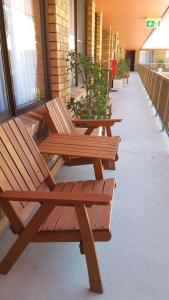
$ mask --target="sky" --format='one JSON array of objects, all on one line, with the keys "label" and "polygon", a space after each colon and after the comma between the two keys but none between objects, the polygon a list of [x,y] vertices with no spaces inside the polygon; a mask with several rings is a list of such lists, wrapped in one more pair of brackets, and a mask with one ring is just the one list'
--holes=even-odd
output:
[{"label": "sky", "polygon": [[161,25],[159,28],[155,29],[151,35],[145,43],[142,48],[143,49],[169,49],[169,15],[168,15],[161,21]]}]

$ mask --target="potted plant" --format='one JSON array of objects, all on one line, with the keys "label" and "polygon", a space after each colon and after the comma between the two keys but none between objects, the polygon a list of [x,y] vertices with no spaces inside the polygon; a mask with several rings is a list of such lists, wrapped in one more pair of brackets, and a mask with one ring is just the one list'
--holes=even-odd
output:
[{"label": "potted plant", "polygon": [[158,62],[158,72],[161,73],[163,72],[164,64],[164,60],[160,59]]},{"label": "potted plant", "polygon": [[[129,75],[129,71],[130,71],[128,63],[123,59],[120,59],[118,63],[117,70],[117,75],[115,80],[113,80],[113,87],[117,89],[120,88],[122,88],[123,83],[123,79],[126,78],[127,78],[128,80]],[[127,79],[127,84],[128,82],[128,81]]]},{"label": "potted plant", "polygon": [[72,112],[74,117],[84,119],[102,119],[109,118],[110,114],[108,113],[109,99],[109,93],[107,81],[106,82],[104,71],[103,71],[100,63],[92,60],[94,59],[87,57],[80,53],[70,52],[67,60],[69,63],[68,70],[72,71],[80,77],[82,82],[82,87],[86,90],[85,96],[81,96],[80,100],[75,101],[75,100],[70,101],[67,106]]}]

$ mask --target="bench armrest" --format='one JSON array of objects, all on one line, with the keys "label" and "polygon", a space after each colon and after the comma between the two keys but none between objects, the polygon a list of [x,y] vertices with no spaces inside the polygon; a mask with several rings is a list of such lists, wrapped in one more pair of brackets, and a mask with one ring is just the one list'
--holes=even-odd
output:
[{"label": "bench armrest", "polygon": [[107,119],[95,120],[90,120],[76,119],[71,121],[77,126],[93,127],[96,128],[101,126],[106,127],[113,126],[115,123],[120,122],[123,120],[121,119],[109,119],[111,120]]},{"label": "bench armrest", "polygon": [[81,204],[90,205],[104,205],[109,204],[109,203],[112,199],[112,193],[110,194],[93,194],[87,193],[86,194],[80,193],[58,192],[54,192],[22,191],[6,191],[0,193],[0,202],[3,201],[17,201],[36,202],[50,204],[60,205],[77,206]]}]

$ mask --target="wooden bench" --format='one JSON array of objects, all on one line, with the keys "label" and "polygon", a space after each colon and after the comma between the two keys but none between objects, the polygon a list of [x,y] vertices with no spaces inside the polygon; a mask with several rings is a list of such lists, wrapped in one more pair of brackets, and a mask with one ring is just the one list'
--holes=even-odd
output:
[{"label": "wooden bench", "polygon": [[115,179],[99,180],[94,180],[59,183],[55,184],[45,163],[36,145],[19,118],[17,118],[0,125],[0,204],[10,223],[13,233],[19,236],[7,254],[0,263],[0,273],[5,274],[9,271],[26,247],[31,242],[80,242],[81,248],[81,252],[85,254],[88,270],[90,290],[102,294],[103,290],[94,241],[107,241],[111,239],[110,224],[112,198],[115,186]]},{"label": "wooden bench", "polygon": [[[64,104],[60,98],[57,98],[50,101],[45,105],[44,105],[35,111],[27,113],[28,115],[36,119],[40,120],[44,119],[47,123],[52,132],[55,132],[69,134],[75,134],[92,135],[90,134],[98,135],[98,130],[101,126],[104,130],[103,131],[107,137],[112,137],[111,126],[118,122],[122,121],[121,119],[91,120],[72,120]],[[115,162],[107,160],[104,160],[104,165],[105,169],[115,169]],[[69,156],[69,160],[67,159],[65,164],[70,165],[76,165],[77,161],[79,165],[79,159],[73,159]],[[81,160],[83,165],[86,162]],[[115,159],[118,160],[118,154]]]},{"label": "wooden bench", "polygon": [[[88,163],[92,163],[94,168],[95,176],[96,179],[104,179],[103,170],[103,160],[106,160],[114,162],[116,158],[118,150],[119,141],[119,137],[114,137],[110,138],[97,136],[80,135],[74,134],[75,135],[67,134],[51,133],[47,138],[38,145],[39,150],[43,154],[47,154],[54,155],[58,154],[65,158],[67,165],[71,165],[72,161],[80,165]],[[71,162],[69,162],[69,158],[71,155]]]}]

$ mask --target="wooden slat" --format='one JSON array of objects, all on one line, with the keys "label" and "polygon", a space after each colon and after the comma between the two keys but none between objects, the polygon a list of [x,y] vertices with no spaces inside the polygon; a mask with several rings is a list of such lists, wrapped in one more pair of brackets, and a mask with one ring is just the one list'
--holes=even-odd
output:
[{"label": "wooden slat", "polygon": [[[67,229],[69,222],[71,218],[74,213],[74,208],[72,207],[64,207],[62,211],[62,213],[59,218],[55,226],[55,230],[58,230]],[[74,182],[68,182],[67,184],[66,182],[62,190],[63,194],[65,192],[71,192],[73,188],[74,184]]]},{"label": "wooden slat", "polygon": [[49,172],[45,163],[41,155],[39,155],[39,151],[36,145],[24,126],[23,127],[22,121],[18,118],[16,118],[15,121],[19,128],[21,133],[22,133],[22,136],[24,136],[25,141],[36,161],[39,167],[45,178],[49,175]]},{"label": "wooden slat", "polygon": [[[27,157],[29,157],[30,156],[26,156],[19,143],[17,139],[14,135],[9,125],[9,123],[6,123],[3,125],[2,126],[6,133],[8,137],[12,142],[15,149],[17,149],[18,154],[22,162],[25,166],[25,167],[28,172],[30,177],[33,178],[36,189],[40,184],[40,183],[36,175],[36,174],[32,168],[32,167]],[[16,134],[19,135],[19,133],[17,130]],[[18,136],[19,139],[21,139],[21,136]]]},{"label": "wooden slat", "polygon": [[62,109],[62,114],[63,118],[67,124],[67,125],[69,128],[70,133],[74,133],[74,134],[76,133],[76,129],[69,115],[68,111],[65,106],[62,100],[63,99],[58,98],[51,101],[54,103],[54,102],[58,104],[58,106],[60,106],[61,111]]},{"label": "wooden slat", "polygon": [[111,221],[111,215],[112,205],[110,204],[111,205],[103,206],[101,207],[98,217],[96,227],[98,230],[105,229],[109,229]]},{"label": "wooden slat", "polygon": [[[12,186],[9,182],[8,177],[5,176],[5,174],[1,168],[1,167],[3,163],[1,159],[0,161],[0,190],[4,191],[5,190],[12,190]],[[16,213],[19,214],[23,208],[23,207],[21,203],[22,202],[19,202],[15,203],[11,201],[11,205]],[[4,206],[1,207],[4,208]]]},{"label": "wooden slat", "polygon": [[24,133],[24,137],[21,133],[15,122],[12,120],[8,122],[10,123],[9,124],[15,136],[15,137],[18,141],[19,142],[22,149],[25,154],[25,155],[29,161],[30,164],[33,170],[33,173],[36,174],[38,182],[38,187],[44,180],[44,176],[39,167],[34,157],[27,144],[26,145],[25,137],[28,133],[22,132]]},{"label": "wooden slat", "polygon": [[112,140],[111,140],[108,138],[103,137],[105,138],[103,140],[102,137],[94,137],[94,139],[90,138],[92,137],[83,138],[87,136],[72,135],[74,136],[67,135],[64,135],[52,133],[41,143],[43,144],[54,143],[58,145],[60,144],[62,145],[66,143],[66,145],[71,145],[73,146],[75,142],[76,144],[77,145],[84,146],[84,147],[88,145],[88,143],[90,143],[90,147],[99,147],[103,149],[101,150],[111,151],[111,148],[117,147],[119,140],[117,139],[112,138]]},{"label": "wooden slat", "polygon": [[[11,181],[10,182],[11,189],[15,189],[13,190],[18,191],[20,190],[20,187],[17,181],[13,175],[6,162],[0,152],[0,167],[1,167],[3,172],[6,177],[7,178]],[[2,187],[3,189],[3,184]]]},{"label": "wooden slat", "polygon": [[[67,228],[67,230],[79,230],[79,226],[75,210],[74,209],[74,214],[73,212],[72,216],[69,221]],[[79,193],[82,191],[83,187],[83,185],[86,183],[83,181],[78,181],[77,183],[76,181],[73,187],[72,192],[76,192]]]},{"label": "wooden slat", "polygon": [[116,185],[115,180],[113,179],[107,179],[105,182],[103,192],[103,194],[108,195],[112,197],[113,196],[113,192]]},{"label": "wooden slat", "polygon": [[98,151],[106,154],[107,153],[110,155],[114,149],[115,152],[118,146],[119,145],[115,144],[111,145],[111,147],[103,147],[102,143],[100,143],[100,147],[99,148],[99,144],[92,145],[94,144],[88,144],[86,141],[85,144],[82,140],[82,144],[80,141],[76,141],[73,137],[71,142],[68,140],[64,140],[56,141],[55,139],[47,140],[41,143],[39,146],[42,149],[43,146],[47,148],[56,148],[60,149],[64,147],[70,147],[68,148],[72,150],[78,148],[78,151],[85,151],[86,149],[89,151],[96,151],[95,148]]},{"label": "wooden slat", "polygon": [[[104,229],[108,229],[109,228],[110,218],[110,206],[93,206],[89,208],[87,208],[88,214],[90,221],[90,225],[91,223],[92,230],[104,227]],[[79,189],[81,189],[83,185],[83,189],[81,191],[81,192],[102,194],[104,191],[105,184],[107,188],[107,185],[109,185],[105,183],[108,181],[100,180],[98,181],[88,181],[82,184],[82,182],[77,183],[78,185],[76,186],[80,185]],[[78,222],[76,216],[73,216],[71,222],[69,223],[68,230],[79,230],[79,227]],[[109,217],[108,218],[106,221],[105,216]],[[102,221],[102,225],[101,223]]]},{"label": "wooden slat", "polygon": [[[102,194],[102,188],[101,190],[97,189],[95,185],[96,183],[97,182],[101,187],[101,185],[102,181],[104,185],[104,180],[100,181],[98,181],[94,182],[96,181],[91,180],[93,181],[87,181],[84,186],[82,192],[87,193],[95,193]],[[97,215],[99,211],[99,207],[98,205],[96,206],[92,206],[92,207],[87,209],[91,227],[93,230],[94,225],[96,222]]]},{"label": "wooden slat", "polygon": [[[101,229],[109,228],[111,220],[111,217],[112,203],[108,206],[104,206],[102,207],[98,216],[96,227],[100,228]],[[112,197],[113,197],[113,192],[116,184],[114,179],[107,179],[105,182],[103,192],[103,194],[108,195]]]},{"label": "wooden slat", "polygon": [[12,190],[12,187],[6,177],[3,171],[2,170],[1,166],[0,169],[0,175],[1,183],[0,181],[1,185],[2,186],[0,186],[2,191],[8,190]]},{"label": "wooden slat", "polygon": [[[55,207],[45,222],[42,226],[40,230],[43,231],[47,230],[48,232],[48,230],[53,231],[55,227],[56,222],[57,224],[58,219],[60,216],[63,210],[63,207]],[[62,191],[63,188],[65,184],[63,183],[57,183],[53,191],[58,192]]]},{"label": "wooden slat", "polygon": [[52,102],[50,100],[50,102],[46,104],[46,107],[50,114],[50,118],[51,117],[53,122],[55,126],[57,131],[60,133],[64,132],[62,125],[62,122],[61,124],[58,116],[57,114],[56,114],[54,109],[53,106]]},{"label": "wooden slat", "polygon": [[16,151],[12,144],[8,138],[4,130],[1,125],[0,130],[0,136],[9,153],[11,154],[14,161],[20,173],[21,173],[24,180],[29,189],[33,191],[34,190],[36,190],[36,188],[33,182],[26,169]]},{"label": "wooden slat", "polygon": [[[116,142],[120,142],[120,138],[119,136],[109,137],[101,136],[101,137],[96,136],[92,136],[84,135],[83,136],[80,134],[75,134],[74,136],[73,134],[73,138],[77,140],[81,140],[88,141],[96,143],[99,143],[101,140],[101,143],[106,142],[104,143],[110,144],[110,145],[116,141]],[[47,138],[54,136],[59,137],[63,139],[68,139],[69,141],[72,137],[72,135],[68,134],[60,133],[61,134],[55,133],[54,133]]]},{"label": "wooden slat", "polygon": [[85,149],[80,151],[75,147],[70,148],[69,146],[65,147],[65,145],[61,147],[54,147],[56,146],[51,147],[43,146],[39,146],[40,152],[44,154],[56,154],[68,156],[72,156],[77,157],[77,156],[82,157],[94,158],[105,159],[115,160],[117,151],[112,151],[112,153],[97,151],[97,149],[93,150],[91,149],[90,148],[88,152],[88,148]]},{"label": "wooden slat", "polygon": [[89,137],[85,139],[81,137],[75,135],[71,136],[69,135],[51,134],[48,138],[39,145],[39,148],[41,153],[55,154],[59,154],[69,156],[67,155],[75,156],[99,158],[114,160],[117,153],[118,148],[119,140],[116,139],[110,142],[110,138],[105,138],[98,140],[99,137],[95,137],[93,138],[97,138],[95,142],[91,136],[91,141]]},{"label": "wooden slat", "polygon": [[[95,220],[94,217],[92,220],[92,214],[90,218],[91,222],[92,229],[98,228],[97,227],[99,215],[101,210],[104,209],[104,205],[103,207],[99,206],[93,206],[91,209],[93,215],[94,212],[95,216]],[[105,181],[103,180],[99,180],[94,183],[93,192],[93,193],[102,194],[103,192],[104,187],[105,185]],[[90,213],[89,211],[89,215],[90,217]]]},{"label": "wooden slat", "polygon": [[0,140],[0,145],[1,153],[4,158],[5,161],[8,166],[8,167],[11,171],[15,179],[18,183],[21,189],[21,190],[26,191],[28,190],[28,188],[20,173],[15,164],[13,160],[9,154],[6,148],[2,142],[2,140]]},{"label": "wooden slat", "polygon": [[60,106],[58,101],[57,103],[57,100],[53,100],[55,101],[52,101],[53,109],[55,113],[56,114],[57,114],[60,124],[60,125],[62,124],[63,131],[61,132],[68,133],[72,133],[69,124],[65,118],[65,116],[62,110],[61,104]]}]

